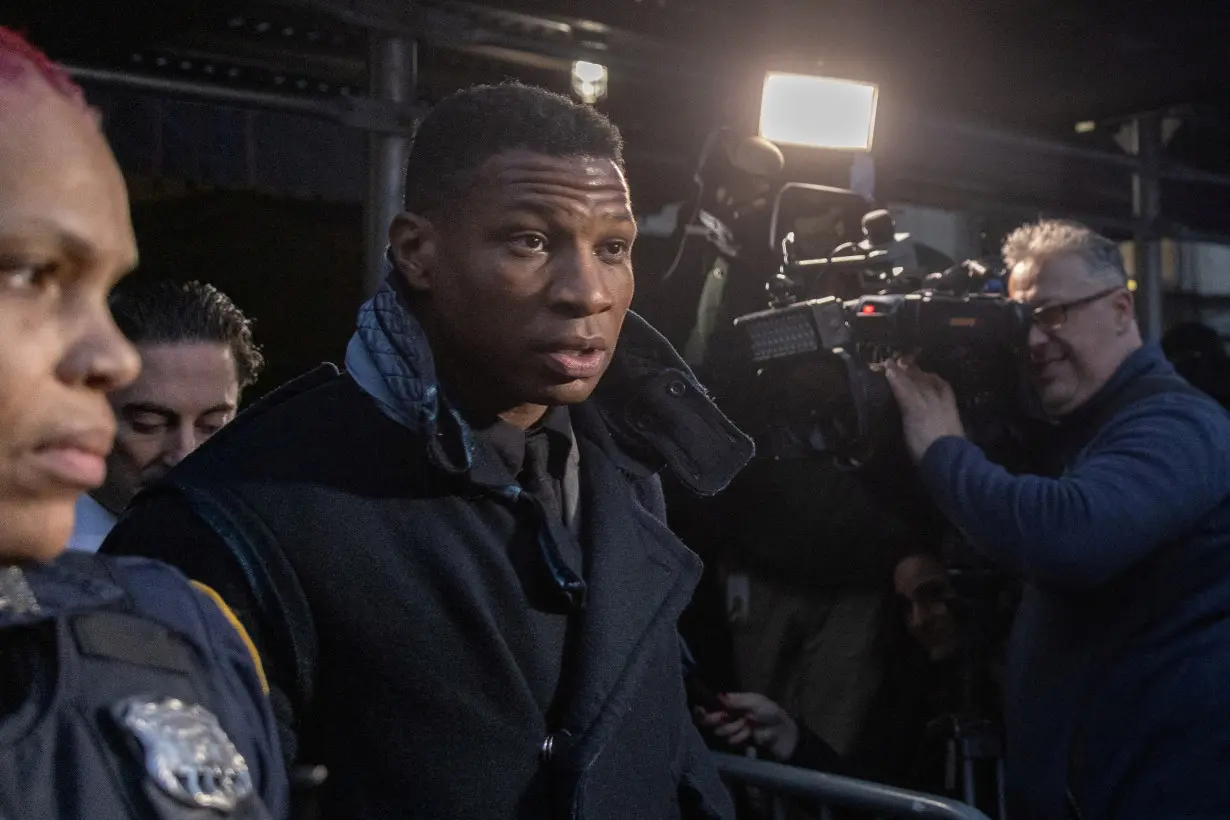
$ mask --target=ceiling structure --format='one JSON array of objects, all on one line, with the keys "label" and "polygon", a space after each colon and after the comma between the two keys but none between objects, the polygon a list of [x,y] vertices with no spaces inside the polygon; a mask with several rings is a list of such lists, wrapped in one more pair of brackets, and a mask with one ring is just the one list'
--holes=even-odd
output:
[{"label": "ceiling structure", "polygon": [[[449,0],[206,0],[124,0],[88,4],[75,0],[5,0],[0,22],[24,29],[54,57],[71,63],[310,98],[364,97],[367,92],[367,28],[393,29],[418,39],[418,96],[428,102],[467,84],[516,77],[567,92],[570,60],[585,57],[611,66],[610,96],[599,105],[622,127],[632,148],[644,157],[685,166],[706,131],[721,121],[751,126],[760,79],[765,68],[793,66],[878,82],[886,148],[912,140],[911,116],[979,123],[1117,153],[1116,120],[1141,111],[1177,109],[1185,122],[1168,147],[1174,158],[1195,167],[1230,171],[1230,92],[1230,4],[1224,2],[1124,0],[1111,4],[1089,0],[548,0],[504,0],[487,4]],[[1090,134],[1075,134],[1074,123],[1091,119],[1104,125]]]},{"label": "ceiling structure", "polygon": [[1122,0],[1112,4],[1078,0],[506,0],[490,6],[443,0],[186,0],[173,4],[136,0],[86,4],[71,0],[7,0],[0,20],[25,27],[58,58],[131,67],[144,56],[142,69],[203,77],[206,66],[243,71],[231,81],[271,85],[279,75],[315,94],[365,84],[363,23],[398,27],[425,40],[421,77],[429,93],[512,73],[528,77],[558,75],[575,53],[605,54],[612,65],[611,106],[627,106],[631,97],[647,112],[672,110],[679,97],[691,97],[707,115],[720,112],[722,87],[777,58],[821,59],[826,69],[880,82],[886,106],[899,103],[1016,129],[1064,133],[1078,120],[1107,118],[1174,104],[1219,104],[1226,101],[1225,80],[1230,78],[1230,9],[1225,2]]}]

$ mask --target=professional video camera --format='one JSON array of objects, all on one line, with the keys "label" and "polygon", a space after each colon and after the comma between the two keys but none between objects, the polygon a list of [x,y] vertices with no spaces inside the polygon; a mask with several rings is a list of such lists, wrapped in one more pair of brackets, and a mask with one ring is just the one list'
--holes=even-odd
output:
[{"label": "professional video camera", "polygon": [[[969,435],[985,447],[1007,430],[1020,409],[1020,361],[1031,318],[1025,307],[1004,297],[1003,270],[971,259],[937,273],[926,274],[901,258],[906,250],[886,211],[875,211],[863,218],[865,241],[843,246],[824,259],[794,259],[791,234],[781,242],[781,270],[769,284],[770,309],[735,318],[731,355],[758,418],[754,422],[771,449],[779,442],[857,461],[866,460],[883,440],[900,435],[898,414],[882,365],[893,356],[913,356],[915,364],[946,379],[953,387]],[[860,296],[808,298],[822,293],[849,293],[852,288]]]}]

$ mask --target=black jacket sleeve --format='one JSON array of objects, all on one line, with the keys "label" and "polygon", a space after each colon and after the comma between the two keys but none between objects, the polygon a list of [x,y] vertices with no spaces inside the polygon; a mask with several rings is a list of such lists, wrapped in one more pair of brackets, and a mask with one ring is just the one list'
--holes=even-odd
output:
[{"label": "black jacket sleeve", "polygon": [[284,757],[289,768],[297,756],[296,716],[288,692],[287,670],[279,668],[274,653],[270,652],[270,631],[260,620],[254,597],[238,565],[227,548],[210,527],[197,516],[182,498],[170,494],[151,499],[124,515],[111,532],[100,549],[102,553],[118,555],[135,555],[153,558],[175,566],[191,579],[207,585],[217,592],[241,621],[260,654],[270,688],[270,696]]}]

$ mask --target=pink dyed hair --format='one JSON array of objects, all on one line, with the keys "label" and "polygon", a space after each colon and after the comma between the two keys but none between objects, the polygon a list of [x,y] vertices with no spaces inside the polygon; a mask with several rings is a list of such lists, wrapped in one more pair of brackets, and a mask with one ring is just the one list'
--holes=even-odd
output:
[{"label": "pink dyed hair", "polygon": [[85,102],[84,94],[80,88],[63,69],[53,62],[40,50],[31,44],[23,37],[13,30],[0,26],[0,85],[13,82],[32,70],[40,76],[60,95],[84,106]]}]

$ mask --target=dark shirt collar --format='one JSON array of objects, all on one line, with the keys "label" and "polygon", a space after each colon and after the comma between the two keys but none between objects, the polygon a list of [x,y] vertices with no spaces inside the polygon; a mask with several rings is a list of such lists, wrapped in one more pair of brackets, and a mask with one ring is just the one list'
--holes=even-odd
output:
[{"label": "dark shirt collar", "polygon": [[562,479],[573,444],[573,433],[568,409],[564,406],[551,407],[539,422],[525,431],[509,423],[499,419],[483,427],[474,429],[475,439],[494,457],[507,473],[508,478],[514,482],[525,465],[527,439],[531,437],[544,436],[549,440],[549,472],[557,479]]}]

